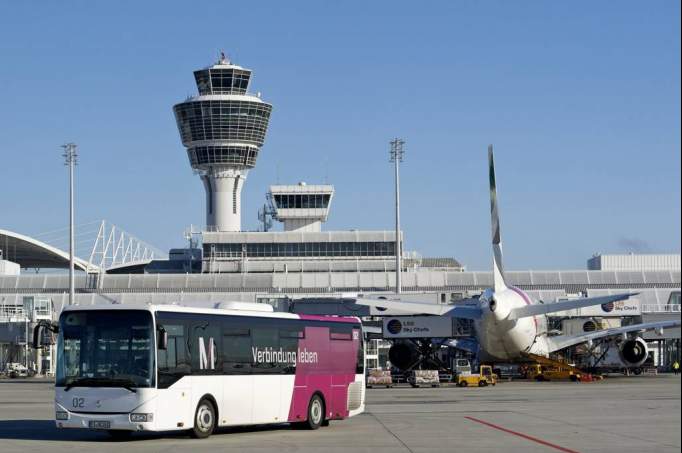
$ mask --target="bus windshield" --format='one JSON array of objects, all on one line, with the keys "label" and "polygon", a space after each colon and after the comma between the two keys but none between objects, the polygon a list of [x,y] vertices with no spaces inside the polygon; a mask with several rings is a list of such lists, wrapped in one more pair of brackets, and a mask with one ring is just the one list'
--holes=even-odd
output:
[{"label": "bus windshield", "polygon": [[142,310],[85,310],[83,311],[68,311],[61,314],[58,346],[56,386],[72,387],[76,386],[93,387],[121,387],[131,389],[138,387],[152,387],[154,383],[154,341],[152,317],[150,312]]}]

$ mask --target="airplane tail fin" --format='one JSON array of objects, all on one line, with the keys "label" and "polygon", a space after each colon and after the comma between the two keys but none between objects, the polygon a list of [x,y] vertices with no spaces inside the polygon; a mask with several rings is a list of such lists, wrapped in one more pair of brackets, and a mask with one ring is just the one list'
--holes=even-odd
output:
[{"label": "airplane tail fin", "polygon": [[493,266],[494,288],[495,292],[501,291],[507,288],[504,272],[500,227],[497,195],[494,163],[493,146],[489,145],[488,150],[489,172],[490,197],[491,211],[492,242],[493,250]]}]

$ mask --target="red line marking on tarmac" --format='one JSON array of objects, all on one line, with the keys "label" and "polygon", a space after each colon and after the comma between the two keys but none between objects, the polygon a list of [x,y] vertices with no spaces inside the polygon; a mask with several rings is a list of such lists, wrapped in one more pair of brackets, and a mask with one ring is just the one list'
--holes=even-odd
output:
[{"label": "red line marking on tarmac", "polygon": [[464,418],[490,427],[531,441],[557,450],[566,453],[579,453],[579,452],[554,444],[532,436],[508,429],[470,416],[465,416]]}]

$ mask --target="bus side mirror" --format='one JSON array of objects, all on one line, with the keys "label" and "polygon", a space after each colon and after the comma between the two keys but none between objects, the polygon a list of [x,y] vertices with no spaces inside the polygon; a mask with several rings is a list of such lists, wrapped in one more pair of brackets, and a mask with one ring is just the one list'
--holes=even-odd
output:
[{"label": "bus side mirror", "polygon": [[32,345],[33,349],[41,349],[42,345],[40,341],[42,333],[43,325],[39,323],[39,324],[34,327],[33,332],[33,336]]},{"label": "bus side mirror", "polygon": [[58,324],[45,320],[40,320],[34,328],[33,333],[32,347],[35,349],[41,349],[43,346],[41,341],[42,337],[43,329],[47,329],[55,333],[59,333],[59,328]]},{"label": "bus side mirror", "polygon": [[168,335],[166,330],[161,325],[158,329],[158,342],[157,340],[159,350],[166,350],[168,345]]}]

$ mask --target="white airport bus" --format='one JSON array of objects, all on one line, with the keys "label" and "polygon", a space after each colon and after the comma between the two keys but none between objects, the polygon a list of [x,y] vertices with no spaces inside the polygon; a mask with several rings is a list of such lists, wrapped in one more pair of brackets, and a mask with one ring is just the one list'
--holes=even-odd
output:
[{"label": "white airport bus", "polygon": [[359,318],[311,316],[272,312],[272,307],[262,304],[229,302],[207,309],[170,305],[115,305],[73,306],[63,309],[58,324],[40,323],[34,331],[34,347],[40,347],[45,328],[57,333],[58,362],[55,389],[55,415],[57,427],[105,430],[115,437],[123,437],[134,431],[187,430],[197,438],[209,437],[216,427],[256,424],[291,423],[314,430],[335,420],[359,414],[364,410],[364,345],[361,324]]}]

